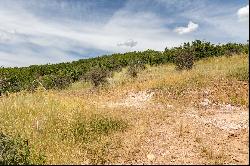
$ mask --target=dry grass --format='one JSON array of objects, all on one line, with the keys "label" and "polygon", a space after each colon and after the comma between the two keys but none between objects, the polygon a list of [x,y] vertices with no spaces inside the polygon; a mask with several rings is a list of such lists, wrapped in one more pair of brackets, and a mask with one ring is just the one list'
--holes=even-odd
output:
[{"label": "dry grass", "polygon": [[[148,164],[152,163],[157,164],[221,164],[225,163],[238,164],[248,164],[248,155],[240,152],[248,150],[248,145],[243,141],[248,140],[247,132],[240,136],[243,140],[227,139],[228,133],[212,126],[201,125],[185,116],[186,107],[194,107],[203,111],[198,105],[205,97],[214,103],[230,103],[248,108],[248,83],[245,79],[245,73],[241,76],[242,69],[248,68],[248,54],[229,57],[210,58],[197,62],[191,71],[176,71],[173,65],[163,65],[155,67],[147,66],[146,70],[140,72],[137,78],[129,78],[125,69],[108,79],[109,85],[95,89],[88,83],[79,82],[72,85],[69,89],[60,91],[50,91],[38,90],[34,93],[21,92],[0,98],[0,131],[14,136],[19,134],[30,141],[31,149],[31,160],[38,163],[41,153],[45,158],[45,164]],[[138,92],[148,90],[156,92],[149,107],[138,110],[132,107],[117,107],[113,108],[103,107],[103,103],[126,98],[128,92]],[[208,147],[209,142],[214,148]],[[236,144],[242,149],[237,150]],[[218,153],[215,149],[222,149]],[[235,69],[237,74],[232,74]]]},{"label": "dry grass", "polygon": [[[58,95],[52,91],[46,92],[37,92],[33,94],[29,94],[24,92],[16,94],[12,94],[8,97],[1,99],[0,113],[1,131],[14,135],[19,134],[23,137],[29,140],[31,144],[36,151],[43,151],[46,155],[46,161],[49,163],[75,163],[84,162],[85,157],[85,146],[95,144],[99,147],[105,146],[112,140],[110,135],[114,132],[121,132],[127,128],[127,123],[114,116],[107,113],[97,111],[94,107],[86,103],[79,98],[70,98]],[[90,148],[91,154],[103,156],[102,151],[92,152],[93,148]],[[34,161],[37,156],[33,156]]]}]

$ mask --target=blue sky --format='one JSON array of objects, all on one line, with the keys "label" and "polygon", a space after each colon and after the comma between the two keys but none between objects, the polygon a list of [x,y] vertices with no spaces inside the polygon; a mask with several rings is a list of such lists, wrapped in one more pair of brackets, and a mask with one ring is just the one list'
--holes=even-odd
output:
[{"label": "blue sky", "polygon": [[120,53],[137,50],[140,51],[150,49],[159,50],[163,50],[166,46],[170,47],[177,46],[185,42],[197,39],[209,41],[214,43],[237,42],[246,42],[249,38],[249,0],[0,0],[0,66],[6,67],[23,66],[28,66],[34,64],[41,64],[65,62],[112,53]]}]

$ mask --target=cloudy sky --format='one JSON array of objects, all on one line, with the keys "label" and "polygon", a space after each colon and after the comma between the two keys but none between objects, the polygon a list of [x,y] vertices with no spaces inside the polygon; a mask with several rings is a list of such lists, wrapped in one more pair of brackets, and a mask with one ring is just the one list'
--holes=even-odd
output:
[{"label": "cloudy sky", "polygon": [[26,66],[34,64],[40,64],[66,62],[91,57],[114,53],[148,49],[163,50],[167,46],[169,47],[178,46],[184,42],[191,41],[197,39],[209,41],[214,43],[237,42],[246,42],[249,38],[249,4],[248,0],[0,0],[0,66],[7,67],[22,66]]}]

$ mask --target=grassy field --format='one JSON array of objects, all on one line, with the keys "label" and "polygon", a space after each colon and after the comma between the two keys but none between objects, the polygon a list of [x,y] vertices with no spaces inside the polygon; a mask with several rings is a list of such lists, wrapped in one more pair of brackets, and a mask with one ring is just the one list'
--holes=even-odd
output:
[{"label": "grassy field", "polygon": [[[231,124],[240,124],[243,112],[248,124],[249,94],[249,69],[248,55],[235,55],[230,57],[209,58],[196,62],[192,70],[186,71],[176,71],[175,66],[171,64],[151,67],[149,66],[138,74],[138,78],[133,78],[127,74],[127,69],[125,68],[108,79],[108,84],[95,89],[89,82],[78,82],[73,84],[66,90],[45,90],[41,87],[34,93],[23,92],[11,94],[0,98],[0,138],[7,136],[10,141],[8,146],[9,150],[5,150],[5,162],[18,161],[22,163],[50,164],[158,164],[249,164],[248,152],[249,148],[248,126],[235,129]],[[16,140],[26,140],[28,148],[19,144]],[[228,122],[217,118],[225,117],[236,117]],[[231,109],[231,113],[223,114],[223,107]],[[7,146],[5,142],[1,139],[0,145]],[[206,100],[206,104],[200,104]],[[223,127],[221,121],[225,122]]]}]

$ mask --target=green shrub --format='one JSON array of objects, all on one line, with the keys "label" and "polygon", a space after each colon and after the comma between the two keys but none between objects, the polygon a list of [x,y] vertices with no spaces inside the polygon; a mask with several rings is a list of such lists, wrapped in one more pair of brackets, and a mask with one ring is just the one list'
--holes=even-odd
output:
[{"label": "green shrub", "polygon": [[127,70],[128,75],[129,75],[135,78],[136,77],[137,77],[139,72],[146,69],[146,68],[145,64],[139,62],[131,64],[128,68],[128,72]]},{"label": "green shrub", "polygon": [[72,82],[72,78],[71,80],[70,76],[66,75],[57,75],[54,77],[54,81],[55,87],[52,88],[59,89],[63,89],[67,87],[69,87],[69,86]]},{"label": "green shrub", "polygon": [[224,50],[224,55],[229,57],[235,54],[239,54],[239,53],[243,52],[241,45],[236,44],[232,43],[228,43],[223,46]]},{"label": "green shrub", "polygon": [[110,74],[110,72],[106,70],[99,67],[94,67],[91,71],[87,73],[87,77],[92,83],[95,87],[97,87],[106,83],[107,83],[107,78]]},{"label": "green shrub", "polygon": [[8,136],[1,132],[0,133],[0,165],[15,165],[32,164],[31,160],[30,159],[30,149],[27,140],[24,140],[20,137],[19,136],[14,138]]},{"label": "green shrub", "polygon": [[52,78],[48,75],[46,75],[41,78],[39,79],[41,80],[39,80],[46,89],[52,89],[50,88],[54,87],[53,79],[50,79]]},{"label": "green shrub", "polygon": [[44,164],[46,160],[46,156],[40,152],[39,152],[38,156],[34,156],[32,157],[31,153],[31,149],[28,140],[21,138],[19,135],[14,137],[7,135],[0,131],[0,165],[27,165],[40,164]]},{"label": "green shrub", "polygon": [[72,83],[72,78],[71,80],[70,76],[65,75],[61,73],[57,74],[49,75],[46,75],[42,77],[37,81],[35,82],[37,85],[41,85],[45,87],[43,88],[49,89],[53,89],[51,88],[58,89],[63,89],[67,87]]},{"label": "green shrub", "polygon": [[184,70],[184,69],[188,70],[192,69],[194,63],[194,59],[193,50],[190,48],[186,48],[184,49],[178,49],[176,52],[174,62],[176,66],[176,69],[179,70]]}]

